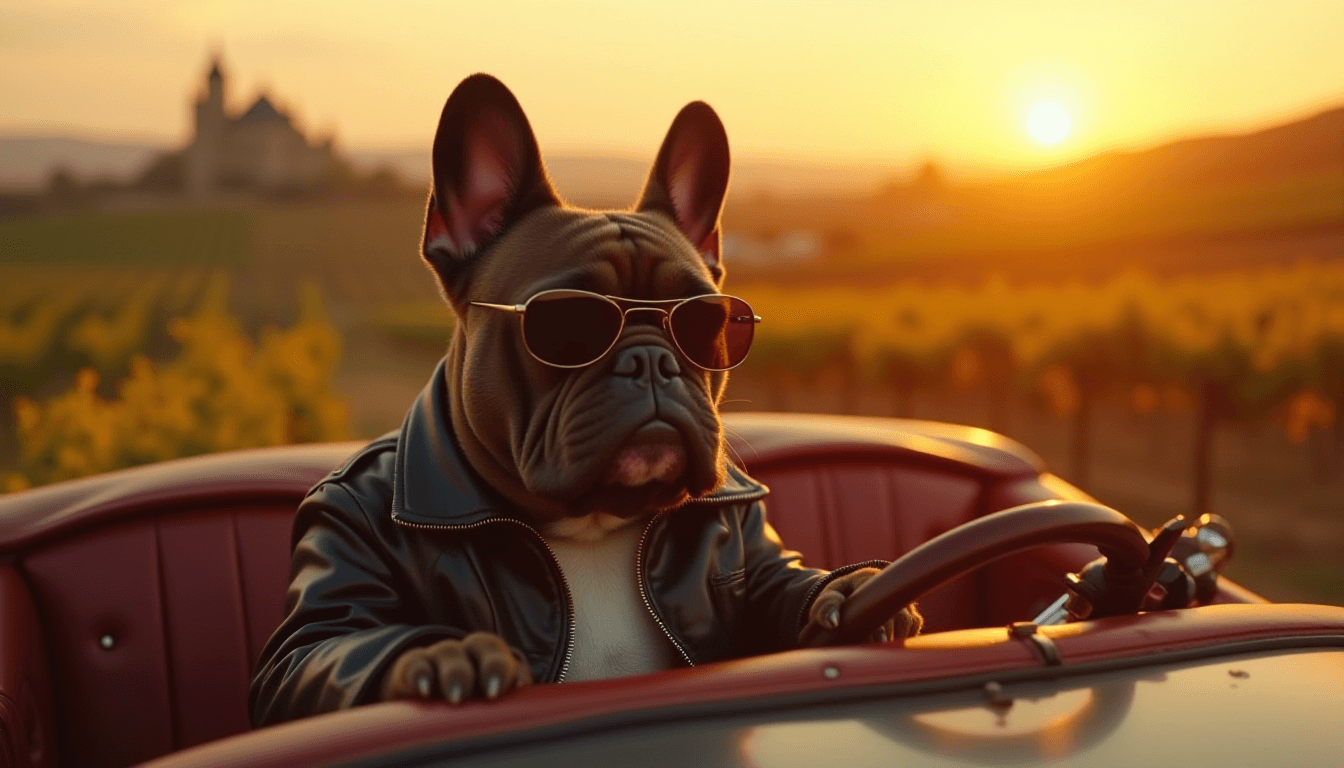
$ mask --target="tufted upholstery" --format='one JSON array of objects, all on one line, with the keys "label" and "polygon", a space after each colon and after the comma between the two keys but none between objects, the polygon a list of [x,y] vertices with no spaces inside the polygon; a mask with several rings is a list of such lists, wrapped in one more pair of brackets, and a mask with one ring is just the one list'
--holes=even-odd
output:
[{"label": "tufted upholstery", "polygon": [[6,564],[0,567],[0,766],[33,765],[51,765],[55,756],[54,729],[55,716],[48,660],[42,629],[29,589],[16,569]]},{"label": "tufted upholstery", "polygon": [[167,512],[56,543],[24,559],[24,567],[38,605],[44,606],[59,709],[63,765],[118,766],[139,762],[161,754],[247,729],[246,696],[253,663],[283,613],[292,507],[287,504]]},{"label": "tufted upholstery", "polygon": [[[283,612],[292,512],[307,488],[358,446],[346,444],[248,452],[169,463],[46,488],[0,499],[0,555],[7,554],[15,568],[0,567],[0,720],[13,765],[124,766],[247,729],[246,696],[252,665]],[[770,517],[787,545],[802,551],[808,562],[826,567],[867,559],[891,559],[918,543],[987,511],[1057,494],[1030,459],[964,441],[902,443],[909,426],[892,422],[884,434],[840,430],[843,441],[820,427],[833,422],[733,420],[736,451],[754,474],[771,487]],[[1001,621],[985,597],[1018,571],[1009,568],[987,584],[984,574],[968,576],[927,597],[923,605],[932,630]],[[1048,586],[1060,571],[1043,567],[1037,575]]]},{"label": "tufted upholstery", "polygon": [[[802,552],[807,563],[830,569],[851,563],[877,559],[889,561],[918,544],[973,518],[981,493],[981,484],[971,477],[935,470],[869,463],[785,467],[757,472],[755,476],[772,488],[768,502],[769,516],[785,544]],[[964,578],[925,598],[923,610],[931,630],[973,626],[976,615],[972,578]]]}]

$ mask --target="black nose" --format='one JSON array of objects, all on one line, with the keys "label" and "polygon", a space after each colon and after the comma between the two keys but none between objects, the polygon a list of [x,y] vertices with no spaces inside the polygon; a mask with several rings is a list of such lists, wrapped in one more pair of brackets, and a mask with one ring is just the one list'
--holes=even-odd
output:
[{"label": "black nose", "polygon": [[656,383],[664,383],[680,375],[681,369],[675,355],[670,349],[655,345],[640,345],[627,348],[618,353],[613,370],[615,376],[628,377],[640,383],[646,383],[656,376]]}]

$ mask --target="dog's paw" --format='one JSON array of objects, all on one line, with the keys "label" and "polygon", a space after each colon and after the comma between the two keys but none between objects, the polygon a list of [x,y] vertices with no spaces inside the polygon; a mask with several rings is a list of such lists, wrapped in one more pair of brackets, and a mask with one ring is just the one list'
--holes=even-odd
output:
[{"label": "dog's paw", "polygon": [[[834,630],[841,625],[841,607],[851,594],[880,571],[875,568],[863,568],[837,578],[828,584],[815,599],[809,613],[809,624],[799,637],[818,637],[816,630]],[[912,603],[901,610],[873,633],[869,641],[882,643],[917,635],[923,626],[923,618],[918,611],[916,604]]]},{"label": "dog's paw", "polygon": [[430,646],[405,650],[393,663],[385,675],[381,691],[383,700],[406,699],[440,699],[455,704],[477,697],[493,700],[504,694],[531,684],[532,680],[528,666],[517,657],[503,639],[491,633],[477,632],[458,640],[445,640]]}]

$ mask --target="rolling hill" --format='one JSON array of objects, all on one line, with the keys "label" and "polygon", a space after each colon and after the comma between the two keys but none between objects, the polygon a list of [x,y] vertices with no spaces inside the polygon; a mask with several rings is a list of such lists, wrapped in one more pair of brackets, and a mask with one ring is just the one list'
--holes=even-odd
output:
[{"label": "rolling hill", "polygon": [[838,201],[820,195],[807,199],[772,200],[768,205],[740,200],[729,208],[729,225],[737,231],[764,237],[792,228],[820,233],[822,242],[845,243],[847,262],[894,274],[903,270],[947,272],[956,263],[1009,272],[1042,271],[1063,274],[1121,269],[1130,266],[1160,269],[1205,268],[1275,259],[1344,257],[1344,106],[1311,117],[1248,134],[1192,138],[1141,151],[1104,153],[1072,164],[978,184],[941,184],[936,173],[890,184],[873,194]]}]

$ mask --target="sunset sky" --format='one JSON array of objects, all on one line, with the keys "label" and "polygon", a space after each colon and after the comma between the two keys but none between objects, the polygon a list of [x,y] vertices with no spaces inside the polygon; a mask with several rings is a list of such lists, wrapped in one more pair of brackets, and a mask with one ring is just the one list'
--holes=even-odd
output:
[{"label": "sunset sky", "polygon": [[[1138,148],[1189,135],[1249,130],[1344,103],[1344,3],[1340,0],[1173,0],[1117,3],[978,0],[927,2],[684,0],[663,3],[537,0],[360,3],[337,0],[0,0],[0,133],[51,133],[172,143],[184,140],[190,129],[188,106],[215,47],[223,52],[235,109],[265,88],[292,107],[305,126],[335,133],[344,146],[368,149],[427,146],[444,99],[461,77],[480,70],[494,74],[515,90],[546,150],[651,155],[680,105],[703,98],[720,111],[737,156],[905,164],[932,157],[966,173],[1052,164],[1110,148]],[[1060,105],[1068,115],[1068,134],[1050,145],[1033,138],[1026,116],[1044,101]]]}]

